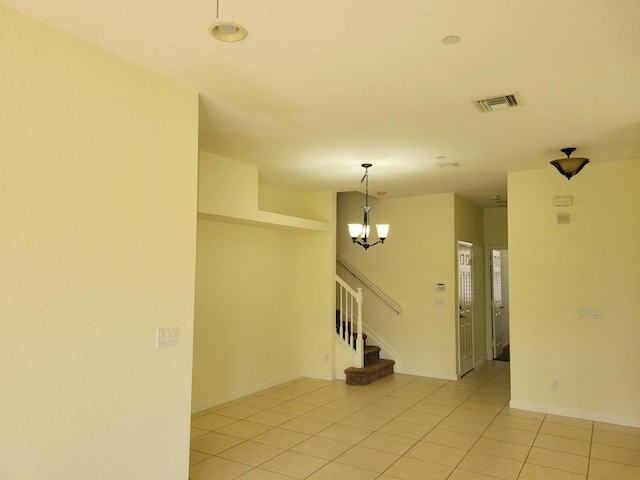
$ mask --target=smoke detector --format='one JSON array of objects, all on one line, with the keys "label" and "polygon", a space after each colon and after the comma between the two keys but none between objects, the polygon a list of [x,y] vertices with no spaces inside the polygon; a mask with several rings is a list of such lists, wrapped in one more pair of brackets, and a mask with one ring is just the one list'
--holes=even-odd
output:
[{"label": "smoke detector", "polygon": [[505,95],[477,100],[473,100],[473,102],[482,113],[503,110],[522,105],[522,102],[517,93]]}]

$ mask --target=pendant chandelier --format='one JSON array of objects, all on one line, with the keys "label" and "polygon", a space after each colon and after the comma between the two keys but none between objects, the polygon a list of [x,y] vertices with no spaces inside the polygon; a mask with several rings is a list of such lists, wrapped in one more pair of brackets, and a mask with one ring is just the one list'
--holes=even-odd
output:
[{"label": "pendant chandelier", "polygon": [[352,242],[361,246],[366,250],[370,247],[384,242],[388,235],[389,228],[389,224],[377,224],[376,227],[377,233],[379,240],[371,244],[368,243],[369,239],[370,231],[369,215],[371,208],[368,204],[368,169],[373,165],[369,163],[365,163],[361,165],[365,169],[365,173],[360,183],[365,182],[365,204],[362,208],[364,214],[362,224],[348,224],[349,232]]}]

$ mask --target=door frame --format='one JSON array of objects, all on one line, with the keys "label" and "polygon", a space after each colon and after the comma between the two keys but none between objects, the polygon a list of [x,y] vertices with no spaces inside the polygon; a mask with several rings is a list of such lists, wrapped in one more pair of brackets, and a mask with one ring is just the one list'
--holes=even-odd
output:
[{"label": "door frame", "polygon": [[[474,243],[461,240],[457,240],[456,245],[456,339],[457,343],[456,348],[457,353],[456,358],[456,363],[457,377],[460,378],[464,375],[462,372],[462,368],[460,360],[460,344],[461,340],[460,321],[460,314],[459,309],[461,292],[460,291],[460,271],[459,264],[460,246],[465,247],[469,249],[471,272],[472,289],[475,291],[474,271],[474,258],[473,253]],[[471,314],[471,332],[472,368],[464,374],[472,370],[476,367],[476,356],[474,340],[475,336],[474,331],[475,318],[473,314],[473,307],[472,305]]]},{"label": "door frame", "polygon": [[502,245],[500,246],[485,246],[485,258],[491,260],[486,262],[485,263],[485,307],[486,329],[486,344],[487,360],[494,360],[493,335],[493,322],[492,299],[492,269],[493,263],[492,250],[509,250],[508,246]]}]

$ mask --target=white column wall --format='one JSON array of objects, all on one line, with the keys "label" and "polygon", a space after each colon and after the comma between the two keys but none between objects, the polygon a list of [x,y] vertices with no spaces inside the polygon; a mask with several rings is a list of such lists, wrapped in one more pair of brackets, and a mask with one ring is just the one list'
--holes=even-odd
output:
[{"label": "white column wall", "polygon": [[[3,72],[0,76],[0,144],[0,479],[187,479],[188,463],[196,222],[198,94],[0,5],[0,56]],[[156,349],[156,329],[165,327],[178,328],[178,346]]]}]

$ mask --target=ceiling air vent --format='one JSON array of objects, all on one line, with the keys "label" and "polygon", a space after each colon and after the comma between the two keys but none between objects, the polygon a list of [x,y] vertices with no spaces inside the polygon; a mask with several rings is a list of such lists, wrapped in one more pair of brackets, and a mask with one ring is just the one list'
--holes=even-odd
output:
[{"label": "ceiling air vent", "polygon": [[460,166],[459,162],[453,162],[449,163],[440,163],[437,165],[441,168],[445,168],[458,167]]},{"label": "ceiling air vent", "polygon": [[474,100],[473,102],[481,112],[488,112],[500,110],[503,110],[521,105],[522,103],[516,94],[506,95],[478,100]]}]

